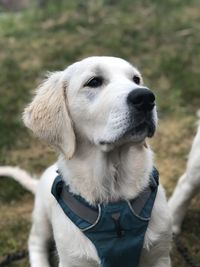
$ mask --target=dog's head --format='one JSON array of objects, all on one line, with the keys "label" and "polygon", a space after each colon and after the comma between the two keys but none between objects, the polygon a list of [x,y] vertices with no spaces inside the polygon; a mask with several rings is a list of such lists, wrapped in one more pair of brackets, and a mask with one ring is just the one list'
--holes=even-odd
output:
[{"label": "dog's head", "polygon": [[137,69],[124,60],[112,57],[91,57],[73,64],[63,71],[51,74],[43,84],[39,87],[33,100],[25,110],[24,115],[24,123],[37,135],[57,147],[69,158],[73,156],[75,149],[76,138],[87,141],[103,150],[109,150],[126,142],[135,143],[143,142],[146,137],[152,137],[155,131],[157,123],[157,116],[155,102],[155,96],[148,88],[144,86],[141,75]]}]

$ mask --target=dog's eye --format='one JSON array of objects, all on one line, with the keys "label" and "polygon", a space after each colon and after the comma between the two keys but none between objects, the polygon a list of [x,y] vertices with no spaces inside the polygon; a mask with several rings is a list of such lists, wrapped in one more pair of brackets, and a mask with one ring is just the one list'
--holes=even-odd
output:
[{"label": "dog's eye", "polygon": [[84,87],[88,86],[86,87],[91,87],[95,88],[101,86],[103,83],[103,78],[101,77],[94,77],[88,81],[84,86]]},{"label": "dog's eye", "polygon": [[135,75],[133,78],[134,84],[135,82],[138,86],[140,83],[140,77]]}]

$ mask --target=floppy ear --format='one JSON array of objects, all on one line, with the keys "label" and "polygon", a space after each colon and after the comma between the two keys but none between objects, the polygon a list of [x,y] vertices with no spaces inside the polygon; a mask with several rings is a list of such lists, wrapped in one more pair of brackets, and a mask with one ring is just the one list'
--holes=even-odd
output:
[{"label": "floppy ear", "polygon": [[31,103],[26,107],[24,111],[23,118],[25,125],[33,131],[37,136],[46,141],[60,150],[68,159],[72,158],[75,151],[75,135],[73,129],[71,120],[69,114],[66,96],[66,85],[63,79],[63,72],[61,71],[50,74],[48,78],[43,82],[36,92],[36,95]]}]

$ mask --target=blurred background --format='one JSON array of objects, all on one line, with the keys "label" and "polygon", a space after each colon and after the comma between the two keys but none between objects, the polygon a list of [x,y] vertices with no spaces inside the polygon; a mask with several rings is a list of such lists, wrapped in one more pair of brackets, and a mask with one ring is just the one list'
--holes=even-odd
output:
[{"label": "blurred background", "polygon": [[[24,126],[21,119],[21,114],[25,105],[31,100],[33,90],[44,77],[46,72],[63,69],[68,65],[82,58],[93,55],[105,55],[121,57],[136,65],[143,74],[145,83],[149,87],[156,93],[160,121],[158,131],[154,139],[150,141],[155,152],[155,159],[161,175],[161,180],[167,190],[167,197],[171,194],[180,175],[184,172],[187,160],[187,156],[196,130],[196,112],[200,107],[200,0],[122,0],[62,0],[0,0],[0,165],[18,165],[35,174],[39,174],[57,158],[52,150],[31,135]],[[11,180],[2,178],[0,182],[0,260],[9,253],[26,249],[31,220],[31,213],[33,205],[33,196],[21,188],[18,184]],[[184,222],[181,240],[197,263],[200,262],[200,233],[199,229],[200,215],[200,197],[196,196],[193,200]],[[182,258],[174,247],[172,251],[173,266],[187,267]],[[7,266],[16,266],[27,267],[29,262],[25,259]]]}]

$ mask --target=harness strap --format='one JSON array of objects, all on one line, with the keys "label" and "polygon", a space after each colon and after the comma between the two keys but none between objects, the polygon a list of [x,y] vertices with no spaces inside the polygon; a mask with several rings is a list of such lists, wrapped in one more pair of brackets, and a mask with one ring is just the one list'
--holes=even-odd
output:
[{"label": "harness strap", "polygon": [[154,167],[152,172],[149,186],[142,191],[137,198],[130,200],[130,204],[135,213],[139,215],[145,206],[145,205],[147,201],[151,195],[152,191],[153,191],[157,188],[158,184],[159,174],[156,168]]},{"label": "harness strap", "polygon": [[58,202],[63,211],[67,216],[89,239],[94,245],[97,251],[100,261],[100,267],[122,267],[125,263],[127,267],[138,267],[141,254],[144,242],[145,234],[147,229],[157,192],[158,184],[158,172],[153,168],[149,181],[149,185],[134,199],[129,201],[121,200],[104,204],[99,204],[95,206],[90,205],[86,200],[79,196],[71,193],[69,188],[62,179],[61,175],[58,175],[55,180],[52,187],[52,193]]},{"label": "harness strap", "polygon": [[[95,223],[99,215],[99,208],[94,206],[89,205],[84,199],[73,194],[69,191],[69,186],[65,185],[60,174],[59,173],[59,171],[57,171],[59,175],[58,175],[54,183],[53,188],[56,187],[55,190],[57,195],[62,201],[66,206],[68,206],[71,211],[79,217],[91,224]],[[149,186],[142,191],[139,195],[138,197],[129,201],[131,207],[135,214],[140,215],[140,214],[148,200],[151,196],[152,191],[153,191],[157,188],[158,184],[158,177],[159,175],[157,170],[154,166],[154,168],[152,172]]]},{"label": "harness strap", "polygon": [[84,203],[83,203],[79,200],[69,191],[69,187],[65,185],[61,193],[61,197],[62,199],[69,208],[77,215],[81,218],[88,222],[92,224],[95,222],[98,216],[98,209],[93,208],[88,206]]},{"label": "harness strap", "polygon": [[152,192],[150,188],[146,188],[148,189],[144,189],[146,190],[140,193],[139,197],[137,197],[137,198],[130,201],[131,206],[135,213],[139,215],[141,211],[144,207],[151,194],[151,192]]}]

